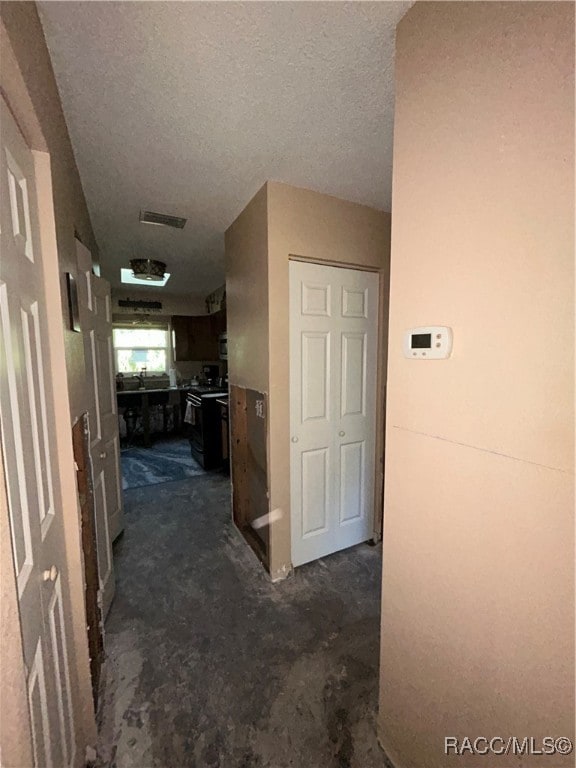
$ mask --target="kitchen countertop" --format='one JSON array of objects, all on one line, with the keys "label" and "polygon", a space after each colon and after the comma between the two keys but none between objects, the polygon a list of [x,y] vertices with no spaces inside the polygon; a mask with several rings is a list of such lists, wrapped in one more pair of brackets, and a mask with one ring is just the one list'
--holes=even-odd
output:
[{"label": "kitchen countertop", "polygon": [[[136,394],[140,395],[149,393],[168,392],[176,392],[180,391],[185,392],[194,392],[200,385],[185,385],[187,386],[174,387],[152,388],[115,390],[117,395],[129,395]],[[223,388],[222,390],[213,392],[201,393],[205,395],[221,397],[228,397],[227,390]]]},{"label": "kitchen countertop", "polygon": [[138,394],[140,395],[148,393],[163,392],[174,392],[180,389],[185,389],[187,388],[169,387],[162,388],[156,388],[130,389],[116,390],[116,394],[126,395],[127,394]]}]

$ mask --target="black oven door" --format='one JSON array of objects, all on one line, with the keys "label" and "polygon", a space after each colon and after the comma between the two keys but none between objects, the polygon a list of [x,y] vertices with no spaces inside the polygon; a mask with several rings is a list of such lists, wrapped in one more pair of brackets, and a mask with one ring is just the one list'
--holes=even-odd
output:
[{"label": "black oven door", "polygon": [[193,457],[204,467],[204,430],[202,401],[200,397],[190,393],[187,398],[186,421],[188,427],[187,431]]}]

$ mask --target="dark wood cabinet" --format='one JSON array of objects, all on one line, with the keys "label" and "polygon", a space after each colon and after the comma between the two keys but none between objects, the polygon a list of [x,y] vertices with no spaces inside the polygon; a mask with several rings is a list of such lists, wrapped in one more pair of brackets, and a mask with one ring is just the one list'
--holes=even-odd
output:
[{"label": "dark wood cabinet", "polygon": [[226,310],[222,309],[210,315],[212,319],[214,331],[217,337],[222,333],[225,333],[227,329],[227,325]]},{"label": "dark wood cabinet", "polygon": [[219,359],[218,340],[218,335],[226,330],[226,314],[225,309],[211,315],[191,316],[171,316],[172,325],[175,361],[215,361]]},{"label": "dark wood cabinet", "polygon": [[187,322],[188,318],[184,316],[172,316],[171,320],[172,338],[174,361],[180,361],[186,359],[186,356],[189,352]]}]

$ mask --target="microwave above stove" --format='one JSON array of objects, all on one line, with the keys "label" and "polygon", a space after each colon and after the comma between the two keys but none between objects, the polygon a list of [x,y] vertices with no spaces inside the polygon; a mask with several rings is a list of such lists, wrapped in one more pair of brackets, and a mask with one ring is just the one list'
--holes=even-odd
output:
[{"label": "microwave above stove", "polygon": [[227,333],[221,333],[218,338],[218,342],[219,360],[228,360],[227,345]]}]

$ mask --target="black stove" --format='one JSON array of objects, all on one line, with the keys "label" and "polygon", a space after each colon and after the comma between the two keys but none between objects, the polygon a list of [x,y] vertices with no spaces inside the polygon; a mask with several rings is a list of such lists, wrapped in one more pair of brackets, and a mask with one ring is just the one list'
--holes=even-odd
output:
[{"label": "black stove", "polygon": [[223,463],[220,413],[217,399],[228,394],[226,389],[216,386],[208,386],[198,385],[190,388],[186,398],[186,415],[185,419],[192,455],[201,465],[205,470],[220,469]]},{"label": "black stove", "polygon": [[212,394],[216,394],[220,396],[224,394],[227,394],[227,390],[222,387],[217,386],[201,385],[190,386],[189,391],[190,393],[200,395]]}]

